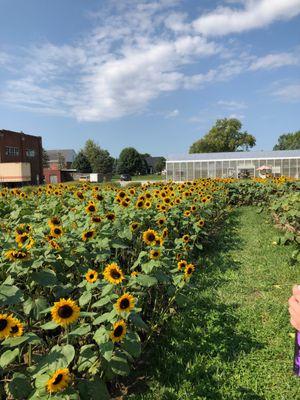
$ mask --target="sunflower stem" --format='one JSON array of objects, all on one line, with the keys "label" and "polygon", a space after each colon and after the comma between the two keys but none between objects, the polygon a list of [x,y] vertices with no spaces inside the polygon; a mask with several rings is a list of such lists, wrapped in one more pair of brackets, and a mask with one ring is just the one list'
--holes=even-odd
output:
[{"label": "sunflower stem", "polygon": [[32,363],[32,346],[30,343],[28,346],[28,366],[30,367]]},{"label": "sunflower stem", "polygon": [[69,330],[67,325],[65,329],[66,333],[67,345],[69,344]]}]

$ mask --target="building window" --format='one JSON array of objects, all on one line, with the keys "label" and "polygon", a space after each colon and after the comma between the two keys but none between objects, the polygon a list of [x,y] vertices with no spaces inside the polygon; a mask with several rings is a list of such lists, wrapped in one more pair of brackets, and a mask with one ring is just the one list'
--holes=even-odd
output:
[{"label": "building window", "polygon": [[35,157],[35,150],[33,149],[27,149],[26,152],[26,156],[29,157]]},{"label": "building window", "polygon": [[15,147],[8,147],[8,145],[5,149],[5,154],[8,156],[19,156],[19,148]]}]

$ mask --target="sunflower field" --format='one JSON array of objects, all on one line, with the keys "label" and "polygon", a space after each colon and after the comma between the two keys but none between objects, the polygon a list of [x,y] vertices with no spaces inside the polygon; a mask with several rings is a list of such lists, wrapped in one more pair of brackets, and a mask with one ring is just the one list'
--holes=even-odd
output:
[{"label": "sunflower field", "polygon": [[195,182],[177,184],[169,182],[122,189],[112,186],[62,185],[0,191],[0,335],[1,345],[0,350],[1,398],[10,399],[109,399],[111,387],[120,377],[128,375],[136,359],[142,357],[142,351],[160,331],[164,321],[178,309],[184,300],[185,290],[192,284],[195,271],[203,269],[203,252],[207,243],[212,242],[229,210],[229,180],[203,180]]}]

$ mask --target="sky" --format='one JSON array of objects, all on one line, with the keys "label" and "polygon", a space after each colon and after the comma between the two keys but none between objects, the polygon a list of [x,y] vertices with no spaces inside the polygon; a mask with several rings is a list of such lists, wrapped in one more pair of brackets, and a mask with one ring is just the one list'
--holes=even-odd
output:
[{"label": "sky", "polygon": [[142,153],[147,152],[154,156],[187,153],[190,145],[206,134],[218,118],[239,118],[245,129],[257,138],[256,150],[271,150],[281,134],[300,130],[300,0],[56,0],[0,0],[0,128],[42,136],[45,149],[73,148],[77,151],[84,146],[85,141],[91,138],[116,158],[124,147],[132,146]]}]

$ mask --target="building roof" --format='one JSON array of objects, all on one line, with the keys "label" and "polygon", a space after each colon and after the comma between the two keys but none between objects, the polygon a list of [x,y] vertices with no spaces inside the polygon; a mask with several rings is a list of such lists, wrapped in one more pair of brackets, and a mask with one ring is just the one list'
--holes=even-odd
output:
[{"label": "building roof", "polygon": [[157,163],[158,162],[164,157],[156,156],[155,157],[149,156],[149,157],[145,157],[146,162],[149,167],[153,167],[154,168]]},{"label": "building roof", "polygon": [[204,161],[227,160],[233,160],[256,159],[263,159],[286,158],[300,158],[300,150],[280,150],[276,151],[266,151],[244,152],[233,152],[211,153],[201,153],[191,154],[175,155],[171,155],[167,157],[167,161],[188,161],[192,160],[199,161]]},{"label": "building roof", "polygon": [[63,156],[65,160],[65,162],[73,162],[76,156],[76,154],[75,150],[71,149],[59,149],[55,150],[48,150],[46,151],[49,157],[49,162],[58,162],[59,160],[59,155]]}]

